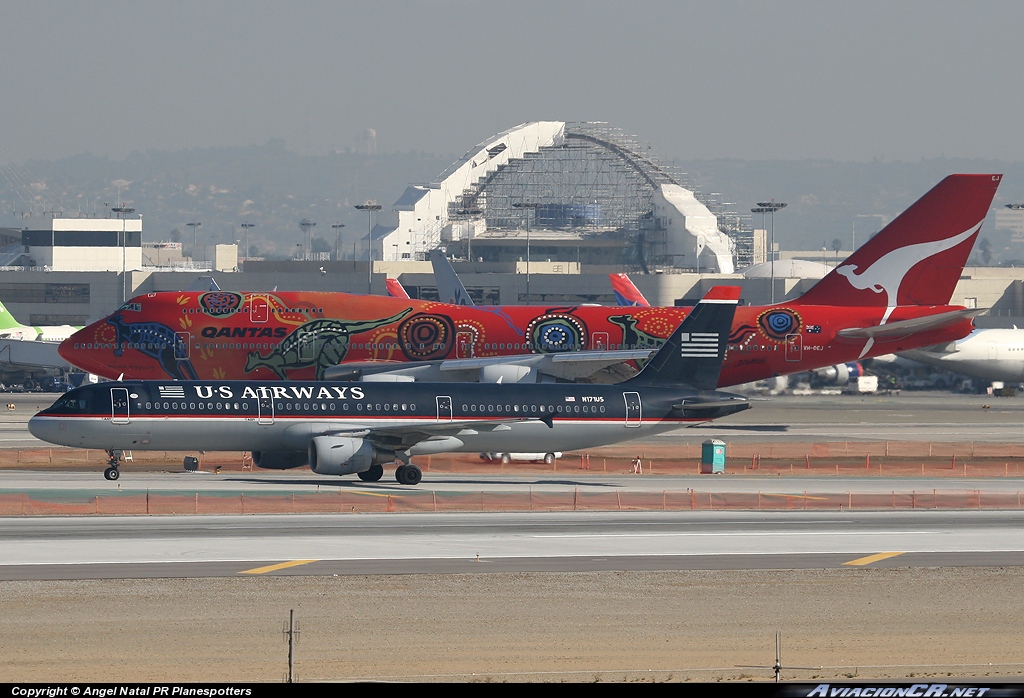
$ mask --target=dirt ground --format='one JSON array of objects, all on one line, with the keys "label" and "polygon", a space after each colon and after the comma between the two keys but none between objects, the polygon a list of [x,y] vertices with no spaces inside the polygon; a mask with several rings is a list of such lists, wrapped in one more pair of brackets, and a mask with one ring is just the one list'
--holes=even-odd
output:
[{"label": "dirt ground", "polygon": [[1017,568],[726,571],[369,576],[359,577],[275,577],[126,581],[10,582],[0,583],[0,682],[278,681],[287,675],[287,648],[282,631],[293,608],[300,628],[296,667],[298,680],[523,681],[559,682],[771,680],[776,630],[782,631],[782,665],[820,668],[783,670],[783,679],[963,676],[1005,681],[1023,676],[1024,570]]}]

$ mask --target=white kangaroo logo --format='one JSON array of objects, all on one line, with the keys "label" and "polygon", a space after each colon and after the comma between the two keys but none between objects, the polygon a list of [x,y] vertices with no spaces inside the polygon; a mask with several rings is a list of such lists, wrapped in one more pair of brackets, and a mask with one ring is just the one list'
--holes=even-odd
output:
[{"label": "white kangaroo logo", "polygon": [[849,264],[838,267],[835,272],[846,277],[853,287],[860,290],[870,289],[874,293],[887,293],[887,306],[890,310],[897,305],[899,289],[906,275],[913,266],[926,259],[955,247],[966,240],[980,229],[982,222],[955,236],[941,240],[910,245],[890,251],[881,257],[861,272],[856,272],[857,265]]}]

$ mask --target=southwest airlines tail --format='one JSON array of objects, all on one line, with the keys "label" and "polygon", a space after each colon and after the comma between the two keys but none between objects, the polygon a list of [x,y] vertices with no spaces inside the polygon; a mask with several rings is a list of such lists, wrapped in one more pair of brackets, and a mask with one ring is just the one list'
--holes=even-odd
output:
[{"label": "southwest airlines tail", "polygon": [[629,306],[650,307],[650,304],[625,273],[611,273],[609,278],[619,306]]},{"label": "southwest airlines tail", "polygon": [[890,223],[796,301],[800,304],[844,306],[877,306],[891,308],[901,305],[947,305],[960,277],[1002,177],[997,174],[957,174],[948,176]]},{"label": "southwest airlines tail", "polygon": [[659,387],[686,385],[705,390],[714,390],[717,385],[726,350],[726,345],[741,290],[739,286],[715,286],[707,293],[640,372],[621,385]]}]

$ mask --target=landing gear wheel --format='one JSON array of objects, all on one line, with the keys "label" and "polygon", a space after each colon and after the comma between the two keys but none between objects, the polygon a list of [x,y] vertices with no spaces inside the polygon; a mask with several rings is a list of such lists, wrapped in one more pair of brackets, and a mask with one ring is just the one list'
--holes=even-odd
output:
[{"label": "landing gear wheel", "polygon": [[422,478],[422,472],[418,466],[410,464],[399,466],[396,470],[395,476],[399,484],[408,485],[416,485],[420,483]]},{"label": "landing gear wheel", "polygon": [[500,460],[502,464],[509,464],[511,461],[511,457],[507,454],[502,454]]},{"label": "landing gear wheel", "polygon": [[119,470],[113,467],[109,467],[104,472],[104,476],[106,480],[114,481],[119,478]]},{"label": "landing gear wheel", "polygon": [[373,464],[368,470],[360,472],[358,474],[359,479],[365,482],[378,482],[382,477],[384,472],[382,464]]},{"label": "landing gear wheel", "polygon": [[550,465],[555,462],[555,456],[551,453],[547,453],[543,459],[545,464]]}]

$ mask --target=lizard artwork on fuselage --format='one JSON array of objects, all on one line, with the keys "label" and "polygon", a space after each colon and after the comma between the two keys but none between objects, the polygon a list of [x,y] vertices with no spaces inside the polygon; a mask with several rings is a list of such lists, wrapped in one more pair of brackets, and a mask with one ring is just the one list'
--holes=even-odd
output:
[{"label": "lizard artwork on fuselage", "polygon": [[[639,368],[691,310],[686,307],[519,306],[462,306],[430,301],[340,293],[288,291],[244,293],[240,292],[157,292],[134,298],[111,316],[85,327],[61,344],[61,357],[79,368],[109,378],[214,380],[308,380],[321,378],[337,364],[406,366],[416,362],[502,361],[555,354],[563,367],[588,355],[634,352],[622,361]],[[942,181],[800,297],[770,306],[739,306],[735,312],[719,388],[952,341],[970,334],[977,310],[949,303],[1002,176],[998,175],[951,175]]]}]

